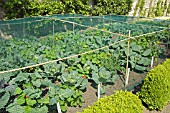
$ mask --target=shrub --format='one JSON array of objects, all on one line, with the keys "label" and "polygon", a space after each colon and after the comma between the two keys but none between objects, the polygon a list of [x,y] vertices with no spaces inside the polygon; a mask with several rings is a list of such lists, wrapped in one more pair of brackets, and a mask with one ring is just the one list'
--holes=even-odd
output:
[{"label": "shrub", "polygon": [[85,109],[84,109],[82,113],[142,113],[143,109],[142,103],[140,99],[135,95],[130,92],[118,91],[116,92],[114,92],[116,93],[110,96],[106,97],[100,99],[93,105]]},{"label": "shrub", "polygon": [[163,64],[163,65],[168,71],[170,74],[170,59],[167,59]]},{"label": "shrub", "polygon": [[21,0],[0,0],[0,7],[1,7],[5,10],[6,18],[7,19],[20,18],[32,16],[46,15],[53,14],[62,14],[66,13],[89,15],[95,15],[114,14],[119,14],[123,15],[128,14],[128,13],[131,9],[132,5],[132,0],[112,0],[114,1],[106,0],[94,0],[94,6],[92,9],[89,3],[89,0]]},{"label": "shrub", "polygon": [[131,9],[133,1],[131,0],[111,0],[113,1],[109,0],[94,0],[95,5],[94,6],[92,11],[92,15],[102,15],[113,14],[124,15],[128,14]]},{"label": "shrub", "polygon": [[153,109],[160,110],[167,104],[170,99],[170,75],[169,77],[170,70],[168,66],[169,65],[170,67],[170,60],[168,60],[164,62],[163,65],[159,65],[153,69],[149,72],[144,80],[144,83],[142,87],[140,93],[139,91],[139,96],[144,103],[148,106],[148,108],[152,110]]},{"label": "shrub", "polygon": [[61,3],[65,5],[65,10],[64,8],[66,14],[67,13],[71,13],[76,14],[74,13],[78,14],[89,15],[90,11],[90,7],[88,3],[90,1],[88,0],[59,0],[63,2]]},{"label": "shrub", "polygon": [[8,0],[6,1],[0,1],[0,7],[1,7],[5,10],[6,16],[7,19],[20,18],[31,16],[35,16],[51,14],[59,14],[64,13],[64,8],[65,8],[63,4],[61,3],[63,2],[56,1],[44,0],[41,2],[40,2],[36,0]]}]

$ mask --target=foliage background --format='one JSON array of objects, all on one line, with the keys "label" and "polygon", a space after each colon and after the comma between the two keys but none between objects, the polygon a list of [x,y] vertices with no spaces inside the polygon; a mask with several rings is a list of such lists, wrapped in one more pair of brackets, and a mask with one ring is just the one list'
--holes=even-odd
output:
[{"label": "foliage background", "polygon": [[168,0],[21,0],[23,1],[17,0],[0,0],[0,19],[10,19],[26,17],[43,15],[58,14],[76,14],[91,15],[95,16],[100,15],[105,15],[109,14],[139,16],[151,17],[168,16],[170,13],[170,1]]},{"label": "foliage background", "polygon": [[2,7],[5,11],[6,16],[5,14],[6,19],[20,18],[24,17],[35,16],[43,15],[56,14],[61,14],[70,13],[75,14],[94,15],[114,14],[124,15],[128,14],[128,13],[131,9],[132,4],[132,0],[111,0],[113,1],[107,0],[94,0],[93,6],[89,5],[91,4],[89,0],[37,0],[13,0],[0,0],[0,7]]},{"label": "foliage background", "polygon": [[[134,4],[135,4],[132,8],[132,12],[130,12],[134,15],[132,16],[140,16],[153,17],[168,16],[170,13],[169,8],[170,10],[170,1],[168,0],[134,0]],[[136,1],[136,5],[135,3]]]}]

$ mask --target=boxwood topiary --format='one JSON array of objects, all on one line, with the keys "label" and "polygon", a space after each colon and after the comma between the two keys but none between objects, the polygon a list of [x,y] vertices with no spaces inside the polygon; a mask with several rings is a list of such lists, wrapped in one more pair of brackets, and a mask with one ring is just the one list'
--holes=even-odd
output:
[{"label": "boxwood topiary", "polygon": [[122,91],[116,91],[118,92],[114,92],[116,93],[112,95],[107,97],[104,97],[100,99],[95,103],[94,104],[94,105],[87,107],[89,108],[84,109],[82,113],[142,113],[143,109],[142,103],[140,99],[135,95],[130,92],[124,91],[126,92]]},{"label": "boxwood topiary", "polygon": [[163,65],[167,70],[170,74],[170,59],[166,59],[166,60],[163,64]]},{"label": "boxwood topiary", "polygon": [[164,65],[159,65],[153,69],[149,71],[149,72],[144,80],[144,83],[142,87],[140,93],[139,91],[139,96],[144,103],[148,106],[148,108],[152,110],[152,109],[161,110],[170,100],[170,72],[168,68],[170,68],[170,60],[167,60],[167,61],[162,64]]}]

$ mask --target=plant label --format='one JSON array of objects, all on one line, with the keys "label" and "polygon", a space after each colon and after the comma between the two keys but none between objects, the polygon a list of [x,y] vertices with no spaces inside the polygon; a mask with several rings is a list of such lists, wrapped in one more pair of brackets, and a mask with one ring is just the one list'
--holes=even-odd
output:
[{"label": "plant label", "polygon": [[130,70],[130,68],[128,68],[126,81],[126,85],[128,85],[129,76]]},{"label": "plant label", "polygon": [[100,84],[98,84],[98,99],[100,99]]},{"label": "plant label", "polygon": [[59,102],[57,102],[57,107],[58,113],[62,113],[61,110]]},{"label": "plant label", "polygon": [[154,56],[152,56],[151,64],[151,68],[153,68],[154,58]]}]

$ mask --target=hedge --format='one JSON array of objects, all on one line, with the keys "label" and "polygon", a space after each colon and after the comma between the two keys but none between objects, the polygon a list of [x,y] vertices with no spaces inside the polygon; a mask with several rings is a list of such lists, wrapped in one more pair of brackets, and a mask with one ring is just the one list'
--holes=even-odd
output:
[{"label": "hedge", "polygon": [[116,91],[115,94],[114,94],[110,96],[99,99],[96,103],[93,104],[95,105],[90,106],[82,111],[82,113],[142,113],[143,110],[143,106],[141,100],[138,98],[139,97],[135,95],[130,92],[124,91]]},{"label": "hedge", "polygon": [[144,83],[139,94],[140,99],[147,105],[149,109],[154,110],[159,110],[163,109],[163,108],[170,100],[170,59],[168,59],[161,65],[159,65],[153,69],[149,71],[149,72],[144,80]]},{"label": "hedge", "polygon": [[113,14],[124,15],[128,14],[131,10],[132,5],[133,1],[131,0],[94,0],[96,4],[95,4],[93,9],[92,11],[92,15],[102,15]]},{"label": "hedge", "polygon": [[54,14],[66,14],[70,13],[74,14],[93,15],[115,14],[119,14],[124,15],[128,14],[128,13],[131,9],[132,4],[132,0],[111,0],[113,1],[107,0],[94,0],[94,4],[92,8],[89,3],[90,0],[4,0],[0,0],[0,7],[1,7],[5,10],[6,18],[7,19],[20,18],[25,17],[36,16]]},{"label": "hedge", "polygon": [[[167,59],[163,64],[163,65],[167,70],[170,74],[170,59]],[[170,76],[170,75],[169,74],[169,76]]]}]

